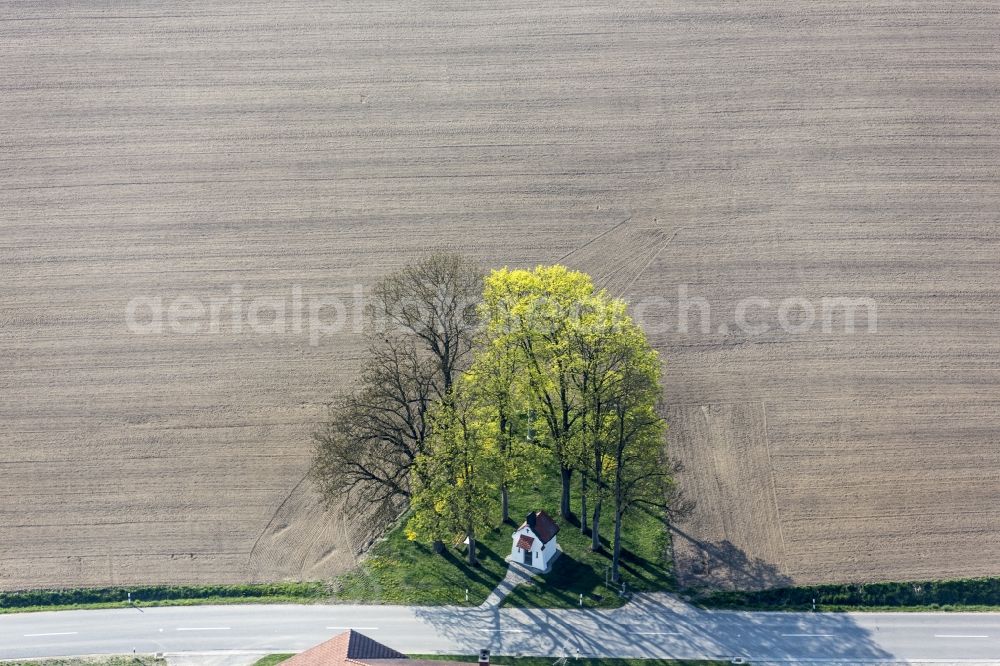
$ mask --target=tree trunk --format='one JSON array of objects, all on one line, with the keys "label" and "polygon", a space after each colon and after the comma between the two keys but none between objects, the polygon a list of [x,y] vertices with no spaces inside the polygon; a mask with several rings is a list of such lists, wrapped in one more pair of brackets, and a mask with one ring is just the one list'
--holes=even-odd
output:
[{"label": "tree trunk", "polygon": [[614,540],[612,564],[612,582],[619,583],[621,579],[619,569],[621,546],[621,534],[622,514],[620,510],[616,510],[615,515]]},{"label": "tree trunk", "polygon": [[561,466],[561,480],[562,484],[561,505],[560,512],[563,519],[570,519],[572,516],[570,505],[570,487],[572,468]]},{"label": "tree trunk", "polygon": [[600,496],[595,499],[595,504],[591,529],[592,543],[592,551],[597,552],[602,551],[602,545],[600,539],[599,525],[602,503]]},{"label": "tree trunk", "polygon": [[469,543],[467,554],[467,563],[472,566],[476,566],[478,564],[476,555],[477,543],[475,537],[471,534],[467,534]]},{"label": "tree trunk", "polygon": [[509,513],[509,470],[508,465],[510,461],[514,427],[512,423],[508,423],[505,409],[501,407],[499,415],[500,447],[500,451],[503,462],[504,472],[501,482],[501,499],[502,521],[504,523],[509,522],[510,518]]},{"label": "tree trunk", "polygon": [[587,518],[588,514],[587,509],[587,475],[581,471],[580,477],[581,479],[581,507],[580,530],[582,535],[586,535],[588,527],[587,522]]},{"label": "tree trunk", "polygon": [[593,504],[595,504],[591,530],[592,542],[592,552],[600,552],[602,549],[600,538],[600,528],[599,523],[602,505],[602,497],[601,493],[603,482],[603,460],[598,440],[595,438],[593,447],[594,451],[594,468],[595,484],[597,487],[597,496]]}]

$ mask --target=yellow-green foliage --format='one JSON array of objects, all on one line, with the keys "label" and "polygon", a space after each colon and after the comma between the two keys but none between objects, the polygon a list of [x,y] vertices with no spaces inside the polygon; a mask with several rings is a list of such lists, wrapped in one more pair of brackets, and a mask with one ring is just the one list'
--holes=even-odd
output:
[{"label": "yellow-green foliage", "polygon": [[502,463],[499,449],[497,425],[490,410],[471,392],[469,377],[462,377],[455,385],[447,400],[434,408],[430,421],[431,433],[427,440],[426,452],[416,458],[417,473],[411,503],[414,513],[407,526],[407,538],[448,541],[456,541],[466,536],[473,538],[493,528],[499,521],[499,482]]},{"label": "yellow-green foliage", "polygon": [[417,458],[412,507],[415,513],[406,528],[408,538],[454,542],[485,533],[499,522],[497,509],[502,490],[511,494],[554,459],[562,481],[562,515],[568,515],[571,500],[569,482],[574,473],[581,479],[581,495],[588,494],[592,502],[582,519],[592,528],[592,548],[601,549],[600,520],[604,499],[613,500],[615,521],[614,571],[617,575],[621,517],[637,501],[655,500],[664,476],[659,470],[665,424],[656,409],[660,398],[660,361],[641,330],[628,315],[626,303],[596,289],[588,275],[557,265],[525,270],[500,269],[486,277],[480,315],[484,327],[473,348],[473,362],[432,414],[425,453]]}]

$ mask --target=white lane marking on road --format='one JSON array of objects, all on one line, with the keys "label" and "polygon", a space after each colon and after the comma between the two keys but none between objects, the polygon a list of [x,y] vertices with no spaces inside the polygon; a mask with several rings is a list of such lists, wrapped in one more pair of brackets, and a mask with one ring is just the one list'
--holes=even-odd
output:
[{"label": "white lane marking on road", "polygon": [[348,630],[352,629],[356,631],[371,631],[378,630],[378,627],[359,627],[337,626],[329,626],[325,629],[332,630]]},{"label": "white lane marking on road", "polygon": [[784,637],[831,637],[835,635],[833,634],[826,633],[822,634],[816,634],[794,633],[785,633],[780,635]]},{"label": "white lane marking on road", "polygon": [[79,632],[72,631],[74,632],[60,632],[40,633],[26,634],[22,636],[26,637],[37,637],[60,636],[77,635]]},{"label": "white lane marking on road", "polygon": [[935,638],[955,638],[980,639],[985,639],[990,637],[987,635],[935,635]]},{"label": "white lane marking on road", "polygon": [[217,631],[230,630],[232,627],[197,627],[193,628],[177,628],[176,631]]}]

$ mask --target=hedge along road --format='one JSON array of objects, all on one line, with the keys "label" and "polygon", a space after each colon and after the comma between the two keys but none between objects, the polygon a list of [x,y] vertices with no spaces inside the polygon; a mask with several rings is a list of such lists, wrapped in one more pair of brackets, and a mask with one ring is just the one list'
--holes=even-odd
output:
[{"label": "hedge along road", "polygon": [[988,663],[1000,654],[1000,613],[875,613],[851,614],[706,611],[688,606],[667,595],[639,595],[634,602],[616,610],[540,610],[522,609],[480,610],[389,606],[270,605],[132,608],[109,610],[48,612],[0,616],[0,658],[18,658],[123,653],[234,651],[279,652],[303,650],[351,627],[400,651],[416,653],[469,653],[484,647],[501,654],[670,658],[728,658],[739,656],[755,661],[847,660],[855,662],[966,660]]}]

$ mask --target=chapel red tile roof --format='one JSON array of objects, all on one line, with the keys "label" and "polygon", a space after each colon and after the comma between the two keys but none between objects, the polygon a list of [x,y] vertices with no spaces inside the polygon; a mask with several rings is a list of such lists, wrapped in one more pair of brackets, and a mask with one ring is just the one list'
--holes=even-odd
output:
[{"label": "chapel red tile roof", "polygon": [[528,514],[527,519],[522,524],[519,529],[529,526],[532,530],[541,540],[543,544],[547,543],[553,539],[559,531],[559,527],[546,511],[540,510],[532,514]]},{"label": "chapel red tile roof", "polygon": [[525,550],[530,550],[533,544],[534,540],[533,538],[527,535],[521,535],[517,543],[517,548]]}]

